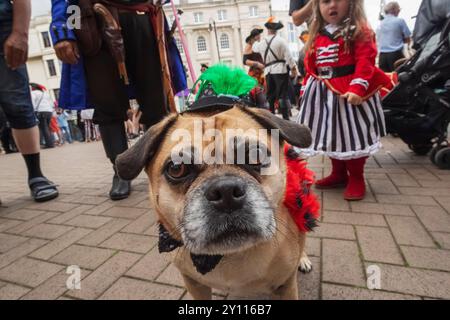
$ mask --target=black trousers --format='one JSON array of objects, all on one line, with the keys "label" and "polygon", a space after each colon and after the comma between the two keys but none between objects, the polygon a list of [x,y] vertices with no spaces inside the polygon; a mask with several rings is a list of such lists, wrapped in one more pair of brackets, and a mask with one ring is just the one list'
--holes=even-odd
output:
[{"label": "black trousers", "polygon": [[379,68],[385,72],[391,72],[395,71],[394,65],[396,61],[397,61],[405,57],[403,53],[403,50],[387,53],[380,53],[379,62]]},{"label": "black trousers", "polygon": [[37,115],[39,122],[39,129],[41,137],[41,141],[43,140],[46,147],[54,147],[54,143],[55,143],[54,137],[50,129],[50,124],[52,117],[52,112],[38,112]]},{"label": "black trousers", "polygon": [[[125,49],[126,65],[130,81],[135,89],[131,94],[136,97],[142,112],[141,123],[150,126],[160,121],[168,112],[163,90],[159,52],[151,23],[147,14],[141,15],[134,13],[120,13],[119,15]],[[84,58],[85,68],[89,94],[95,109],[93,121],[98,124],[105,125],[126,121],[129,107],[129,91],[120,78],[117,65],[105,44],[96,56]]]},{"label": "black trousers", "polygon": [[13,137],[11,128],[10,127],[6,127],[1,131],[0,136],[0,140],[3,148],[6,153],[16,152],[18,151]]},{"label": "black trousers", "polygon": [[267,84],[267,99],[269,103],[271,113],[275,113],[275,103],[278,99],[280,110],[284,119],[289,119],[289,106],[290,106],[288,94],[289,78],[289,74],[288,73],[284,74],[268,74],[266,78]]}]

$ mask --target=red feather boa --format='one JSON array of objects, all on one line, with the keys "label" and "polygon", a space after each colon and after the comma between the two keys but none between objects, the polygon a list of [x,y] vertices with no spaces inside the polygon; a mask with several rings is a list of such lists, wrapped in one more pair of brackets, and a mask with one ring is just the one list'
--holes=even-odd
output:
[{"label": "red feather boa", "polygon": [[304,233],[312,231],[317,224],[320,214],[320,205],[316,195],[311,191],[311,187],[314,182],[314,172],[310,170],[306,167],[306,161],[292,155],[295,153],[291,146],[286,144],[284,149],[287,167],[286,187],[286,191],[284,199],[284,205],[286,206],[300,231]]}]

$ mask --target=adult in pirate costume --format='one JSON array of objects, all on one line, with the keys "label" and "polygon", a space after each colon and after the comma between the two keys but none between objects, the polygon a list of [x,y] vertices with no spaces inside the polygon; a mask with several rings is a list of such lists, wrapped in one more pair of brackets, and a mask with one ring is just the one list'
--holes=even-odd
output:
[{"label": "adult in pirate costume", "polygon": [[[264,69],[263,59],[260,53],[253,52],[253,44],[260,41],[261,35],[263,33],[263,29],[256,28],[251,31],[249,36],[245,39],[246,45],[244,49],[243,64],[250,67],[250,71],[258,72],[258,70],[263,71]],[[255,77],[255,76],[249,73],[249,75]],[[262,76],[262,71],[261,74]]]},{"label": "adult in pirate costume", "polygon": [[249,36],[245,39],[246,43],[244,50],[243,60],[243,64],[249,67],[248,75],[254,78],[258,81],[257,85],[250,93],[252,97],[256,102],[257,106],[261,108],[265,108],[266,101],[265,90],[264,66],[263,61],[261,54],[254,52],[252,48],[254,43],[260,40],[263,29],[256,28],[251,31]]},{"label": "adult in pirate costume", "polygon": [[253,51],[262,55],[265,68],[265,72],[267,87],[267,96],[269,103],[271,112],[275,113],[275,103],[278,99],[280,109],[284,119],[289,119],[290,103],[288,96],[289,74],[288,66],[295,77],[297,73],[297,68],[296,63],[290,52],[287,42],[277,34],[277,31],[283,28],[283,24],[280,22],[275,22],[272,16],[265,25],[268,30],[268,35],[264,40],[254,44],[253,47]]},{"label": "adult in pirate costume", "polygon": [[[174,112],[173,94],[186,89],[186,77],[179,53],[173,38],[169,38],[170,29],[165,20],[160,1],[155,6],[151,0],[52,0],[52,23],[50,28],[57,56],[64,62],[62,76],[60,98],[59,104],[61,108],[78,110],[95,107],[94,122],[99,126],[106,155],[114,166],[116,156],[127,150],[128,146],[124,122],[127,118],[130,99],[136,98],[142,112],[141,123],[149,127],[161,120],[170,110]],[[120,200],[128,197],[130,193],[130,182],[119,179],[115,169],[110,196],[111,200]],[[71,12],[70,5],[76,5],[81,8],[81,29],[72,28],[71,22],[77,21],[66,12]]]}]

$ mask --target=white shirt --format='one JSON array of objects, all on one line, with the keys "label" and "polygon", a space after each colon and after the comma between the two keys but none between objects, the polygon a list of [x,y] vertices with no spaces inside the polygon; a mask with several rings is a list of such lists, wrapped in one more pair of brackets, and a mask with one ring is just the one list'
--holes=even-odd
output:
[{"label": "white shirt", "polygon": [[[262,54],[263,60],[268,45],[273,37],[275,37],[270,45],[270,50],[268,52],[265,63],[266,64],[276,60],[274,53],[279,60],[285,60],[287,63],[278,63],[266,66],[264,71],[265,75],[270,74],[284,74],[288,72],[287,67],[288,65],[292,69],[296,67],[296,63],[291,54],[289,49],[288,44],[284,39],[277,35],[271,35],[260,41],[261,42],[256,42],[253,46],[253,51]],[[272,50],[274,54],[270,51]]]},{"label": "white shirt", "polygon": [[340,28],[337,25],[329,24],[325,26],[326,31],[331,34],[335,34],[333,33],[335,32]]},{"label": "white shirt", "polygon": [[46,91],[34,90],[32,91],[31,92],[32,102],[34,109],[35,112],[54,112],[54,104],[48,92]]}]

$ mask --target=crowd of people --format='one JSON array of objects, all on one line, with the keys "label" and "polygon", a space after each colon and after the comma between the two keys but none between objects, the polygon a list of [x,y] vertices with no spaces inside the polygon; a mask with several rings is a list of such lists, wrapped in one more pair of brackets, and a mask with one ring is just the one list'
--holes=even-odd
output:
[{"label": "crowd of people", "polygon": [[[31,100],[38,123],[40,142],[41,148],[45,149],[57,147],[67,144],[71,144],[75,141],[88,143],[101,140],[101,136],[99,130],[99,126],[93,122],[94,109],[74,110],[65,110],[57,106],[57,102],[52,99],[48,91],[44,86],[34,83],[30,83]],[[9,154],[19,152],[13,138],[11,126],[3,111],[0,108],[0,126],[1,130],[0,139],[0,153]],[[142,113],[140,112],[137,103],[134,103],[127,113],[128,118],[125,122],[126,131],[128,139],[131,140],[138,138],[143,132],[143,127],[138,123]]]},{"label": "crowd of people", "polygon": [[[273,112],[280,112],[285,120],[291,117],[291,105],[299,107],[299,102],[302,83],[306,75],[304,63],[306,47],[309,37],[309,28],[302,31],[299,38],[302,45],[296,65],[292,63],[292,56],[287,43],[276,32],[284,27],[281,22],[274,23],[272,17],[265,25],[268,31],[268,37],[262,38],[264,29],[260,28],[253,29],[245,40],[246,44],[244,49],[243,62],[244,66],[248,67],[248,74],[258,80],[258,85],[251,91],[251,98],[256,106],[262,108],[268,108]],[[394,1],[388,3],[383,9],[382,21],[376,31],[376,36],[379,54],[379,68],[387,73],[392,73],[405,59],[405,51],[409,53],[409,46],[411,42],[411,33],[404,19],[398,17],[401,10],[399,4]],[[294,23],[298,26],[306,22],[311,26],[310,19],[313,15],[312,1],[305,0],[291,0],[290,7],[290,13]]]},{"label": "crowd of people", "polygon": [[[137,3],[126,6],[116,6],[113,0],[108,6],[112,18],[121,24],[121,43],[107,37],[95,38],[100,35],[93,31],[88,42],[83,33],[67,28],[67,0],[52,0],[52,23],[50,28],[56,54],[63,63],[61,93],[57,106],[51,99],[46,89],[38,84],[29,85],[25,64],[28,45],[27,39],[30,16],[30,1],[13,2],[0,0],[0,104],[5,116],[0,116],[3,122],[2,144],[5,152],[20,151],[23,156],[29,172],[28,182],[33,198],[37,201],[47,201],[58,195],[57,187],[41,173],[39,145],[49,148],[78,140],[87,142],[101,140],[107,157],[111,162],[113,170],[112,186],[109,195],[112,200],[127,199],[131,190],[130,181],[124,181],[116,174],[115,159],[128,148],[128,139],[137,137],[151,126],[157,123],[173,109],[167,92],[183,92],[183,99],[187,90],[185,70],[173,38],[168,40],[165,49],[159,45],[167,35],[158,33],[150,19],[140,19],[140,13],[148,13],[149,7]],[[263,37],[263,29],[254,29],[246,39],[243,62],[258,83],[250,94],[255,105],[279,113],[287,120],[292,117],[292,105],[298,105],[299,113],[296,122],[308,125],[313,134],[314,142],[309,150],[297,150],[303,155],[325,154],[331,158],[333,166],[331,175],[317,182],[317,187],[330,188],[346,184],[345,199],[356,200],[364,198],[365,190],[363,172],[366,159],[380,149],[380,139],[385,133],[378,88],[392,84],[390,80],[375,64],[379,50],[379,67],[388,73],[394,70],[396,61],[402,58],[403,45],[410,42],[410,33],[404,21],[398,17],[401,8],[394,1],[385,7],[385,17],[378,32],[378,51],[375,36],[366,19],[362,0],[291,0],[290,13],[295,26],[308,22],[308,30],[299,35],[304,47],[300,53],[300,61],[295,61],[286,42],[279,34],[284,25],[272,17],[266,22],[267,35]],[[172,83],[167,83],[166,65],[170,65]],[[138,107],[129,105],[132,98],[137,101]],[[89,0],[78,5],[91,5]],[[93,24],[95,30],[97,21],[86,21]],[[208,65],[202,65],[202,72],[207,69]]]},{"label": "crowd of people", "polygon": [[[376,33],[370,28],[364,10],[364,3],[360,0],[291,0],[290,11],[293,21],[297,26],[307,22],[308,28],[299,37],[303,45],[297,63],[292,57],[287,43],[276,32],[284,27],[281,22],[276,22],[272,17],[265,25],[268,36],[262,37],[263,29],[253,29],[246,40],[243,62],[249,69],[249,74],[257,80],[258,84],[252,92],[253,101],[259,107],[268,107],[273,114],[277,109],[284,119],[291,119],[291,101],[297,104],[300,111],[295,122],[306,125],[312,130],[313,144],[308,150],[298,150],[299,154],[308,157],[323,153],[331,158],[332,173],[325,178],[316,182],[317,188],[331,188],[347,186],[343,197],[347,200],[362,200],[365,195],[364,166],[368,157],[376,153],[381,147],[380,140],[386,133],[379,89],[383,87],[388,89],[392,87],[392,80],[385,73],[393,72],[398,65],[398,61],[405,57],[403,53],[405,44],[410,44],[411,33],[403,19],[399,18],[400,8],[397,2],[389,2],[384,9],[384,17]],[[375,66],[379,51],[379,67]]]}]

